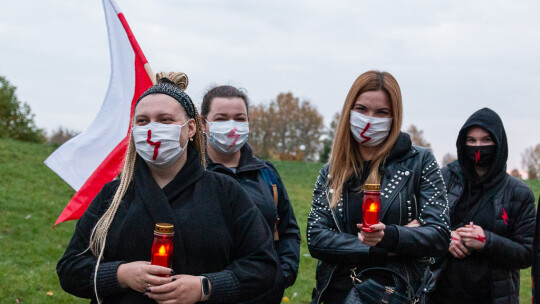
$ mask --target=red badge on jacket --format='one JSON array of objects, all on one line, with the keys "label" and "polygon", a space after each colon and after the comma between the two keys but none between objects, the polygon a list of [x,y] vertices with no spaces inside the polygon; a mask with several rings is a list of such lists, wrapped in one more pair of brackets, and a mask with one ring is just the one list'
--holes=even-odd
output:
[{"label": "red badge on jacket", "polygon": [[508,225],[508,216],[505,209],[504,208],[503,206],[503,211],[502,218],[504,221],[505,225],[509,226]]}]

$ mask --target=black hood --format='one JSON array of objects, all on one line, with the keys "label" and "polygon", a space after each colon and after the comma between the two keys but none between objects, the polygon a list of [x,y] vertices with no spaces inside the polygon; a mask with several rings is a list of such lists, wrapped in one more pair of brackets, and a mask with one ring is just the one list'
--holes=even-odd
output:
[{"label": "black hood", "polygon": [[482,108],[471,115],[460,130],[456,143],[459,163],[465,178],[473,177],[477,176],[474,168],[474,164],[470,163],[466,155],[465,147],[466,145],[467,133],[471,127],[480,127],[488,132],[496,146],[496,152],[493,164],[489,168],[487,173],[482,177],[480,181],[489,181],[496,176],[506,171],[506,164],[508,156],[508,147],[506,133],[501,119],[497,113],[488,108]]},{"label": "black hood", "polygon": [[386,159],[386,162],[390,162],[400,158],[404,156],[409,152],[412,145],[412,142],[409,134],[402,132],[401,131],[398,137],[394,146],[388,155]]}]

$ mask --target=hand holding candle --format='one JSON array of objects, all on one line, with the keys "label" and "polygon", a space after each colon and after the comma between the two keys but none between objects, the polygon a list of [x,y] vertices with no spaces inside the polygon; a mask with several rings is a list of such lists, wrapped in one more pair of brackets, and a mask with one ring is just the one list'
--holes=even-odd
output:
[{"label": "hand holding candle", "polygon": [[361,242],[369,246],[375,246],[382,240],[386,226],[380,222],[381,205],[380,196],[380,184],[364,184],[364,195],[362,208],[363,222],[362,224],[357,224],[357,227],[361,230],[358,237]]},{"label": "hand holding candle", "polygon": [[384,236],[384,230],[386,229],[386,225],[382,223],[378,223],[370,226],[370,231],[366,231],[362,230],[363,226],[362,224],[357,224],[357,227],[361,230],[358,234],[358,239],[363,243],[369,246],[375,246],[381,241]]},{"label": "hand holding candle", "polygon": [[371,226],[379,223],[380,221],[381,202],[380,201],[380,184],[366,184],[365,186],[363,202],[362,208],[363,216],[362,230],[368,232],[373,232]]}]

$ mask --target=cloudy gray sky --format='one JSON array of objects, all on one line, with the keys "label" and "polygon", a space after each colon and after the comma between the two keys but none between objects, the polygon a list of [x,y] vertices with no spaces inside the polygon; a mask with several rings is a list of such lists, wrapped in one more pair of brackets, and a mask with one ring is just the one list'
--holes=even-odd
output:
[{"label": "cloudy gray sky", "polygon": [[[344,1],[227,1],[183,0],[138,1],[117,0],[154,71],[185,71],[191,79],[187,92],[199,103],[209,84],[230,84],[246,88],[253,103],[267,103],[281,92],[290,92],[315,104],[327,124],[334,113],[339,111],[352,82],[362,72],[372,69],[384,70],[393,74],[401,85],[404,104],[404,130],[412,123],[423,130],[439,161],[446,152],[455,153],[455,141],[458,131],[469,115],[486,105],[498,112],[504,121],[510,145],[509,168],[521,168],[521,153],[526,148],[540,143],[539,101],[540,61],[540,1],[475,1],[378,1],[366,0]],[[2,1],[0,13],[0,75],[6,76],[18,89],[18,98],[29,103],[36,116],[37,125],[48,130],[61,126],[80,131],[88,127],[99,109],[109,82],[110,62],[105,20],[101,1],[40,1]]]}]

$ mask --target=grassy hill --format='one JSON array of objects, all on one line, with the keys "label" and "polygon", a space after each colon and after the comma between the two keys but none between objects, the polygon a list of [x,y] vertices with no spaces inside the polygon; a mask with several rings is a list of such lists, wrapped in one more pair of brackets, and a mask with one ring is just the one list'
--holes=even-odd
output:
[{"label": "grassy hill", "polygon": [[[0,186],[0,276],[0,303],[88,303],[88,300],[76,298],[62,291],[55,270],[56,264],[66,248],[75,227],[75,221],[63,223],[53,229],[52,225],[74,193],[72,189],[42,163],[52,151],[54,147],[10,140],[0,140],[0,171],[2,179]],[[316,261],[310,257],[305,240],[305,229],[314,184],[321,164],[289,162],[275,162],[284,181],[291,200],[303,235],[301,253],[300,274],[295,284],[285,292],[291,303],[309,303],[314,284]],[[530,270],[522,270],[521,303],[530,303]],[[540,180],[530,184],[537,198],[540,191]]]}]

